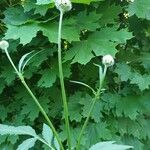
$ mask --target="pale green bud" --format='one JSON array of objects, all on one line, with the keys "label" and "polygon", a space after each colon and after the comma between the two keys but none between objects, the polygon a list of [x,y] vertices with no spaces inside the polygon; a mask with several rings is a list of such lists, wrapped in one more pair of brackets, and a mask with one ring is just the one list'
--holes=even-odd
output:
[{"label": "pale green bud", "polygon": [[9,47],[9,43],[7,41],[3,40],[1,41],[0,42],[0,48],[4,50],[5,50]]},{"label": "pale green bud", "polygon": [[71,10],[72,6],[72,5],[70,0],[55,0],[55,2],[56,8],[62,12],[65,12]]},{"label": "pale green bud", "polygon": [[108,67],[114,65],[114,58],[110,55],[109,54],[104,56],[103,55],[102,62],[103,64]]}]

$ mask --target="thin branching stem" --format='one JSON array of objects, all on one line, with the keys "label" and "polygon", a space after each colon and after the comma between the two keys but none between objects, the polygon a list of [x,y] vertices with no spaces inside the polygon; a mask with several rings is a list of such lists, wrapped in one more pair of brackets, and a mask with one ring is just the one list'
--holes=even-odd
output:
[{"label": "thin branching stem", "polygon": [[70,80],[70,82],[82,85],[90,89],[94,95],[96,95],[96,91],[90,86],[89,85],[79,81],[76,81]]},{"label": "thin branching stem", "polygon": [[45,111],[41,105],[38,100],[33,93],[25,81],[23,76],[18,70],[14,64],[6,48],[5,51],[5,52],[12,66],[16,72],[19,78],[26,89],[36,104],[46,120],[48,124],[52,130],[59,144],[61,149],[64,150],[64,148],[61,141],[60,137],[59,137],[57,132],[51,121],[47,115]]},{"label": "thin branching stem", "polygon": [[33,99],[36,104],[43,115],[46,120],[48,124],[52,130],[60,146],[62,150],[64,150],[62,143],[59,136],[58,135],[58,134],[50,119],[49,118],[46,113],[42,106],[40,104],[35,96],[28,86],[23,78],[22,77],[21,81],[24,86],[30,95]]},{"label": "thin branching stem", "polygon": [[89,112],[85,121],[83,125],[77,140],[76,149],[76,150],[80,150],[80,145],[82,138],[84,132],[86,127],[87,127],[88,122],[90,118],[90,116],[92,112],[94,107],[97,100],[97,99],[101,99],[100,98],[101,91],[103,84],[106,74],[107,70],[107,66],[105,64],[104,69],[104,70],[103,72],[101,66],[97,66],[99,67],[99,78],[100,76],[99,81],[100,81],[99,90],[98,88],[97,93],[94,98],[92,102],[92,104],[90,108]]},{"label": "thin branching stem", "polygon": [[60,11],[60,17],[59,24],[58,39],[58,59],[59,71],[60,81],[62,96],[64,111],[65,119],[65,123],[66,127],[67,135],[68,149],[71,150],[71,140],[70,129],[68,113],[68,108],[66,94],[64,82],[63,70],[62,63],[61,48],[61,39],[62,25],[63,17],[63,13],[64,12]]}]

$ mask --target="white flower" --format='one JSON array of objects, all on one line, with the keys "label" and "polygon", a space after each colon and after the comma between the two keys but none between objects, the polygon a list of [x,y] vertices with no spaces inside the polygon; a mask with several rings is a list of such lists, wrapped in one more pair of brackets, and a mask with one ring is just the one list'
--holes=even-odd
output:
[{"label": "white flower", "polygon": [[4,50],[5,50],[9,47],[9,43],[7,41],[3,40],[1,41],[0,42],[0,48]]},{"label": "white flower", "polygon": [[108,67],[114,65],[114,58],[110,55],[109,54],[104,56],[103,55],[102,62],[103,64]]},{"label": "white flower", "polygon": [[65,12],[71,10],[72,6],[71,1],[69,0],[55,0],[55,4],[57,9],[63,12]]}]

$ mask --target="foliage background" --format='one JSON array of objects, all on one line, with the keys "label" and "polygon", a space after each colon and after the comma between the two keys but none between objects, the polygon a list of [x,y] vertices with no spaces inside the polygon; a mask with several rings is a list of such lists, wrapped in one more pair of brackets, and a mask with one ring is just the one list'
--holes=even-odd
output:
[{"label": "foliage background", "polygon": [[[136,150],[150,150],[150,132],[149,128],[150,120],[150,94],[149,90],[150,80],[150,23],[150,0],[136,0],[132,3],[118,0],[72,0],[73,4],[73,8],[71,12],[65,14],[63,26],[63,56],[65,80],[67,91],[68,103],[70,112],[69,117],[71,122],[72,142],[74,144],[89,109],[92,97],[90,91],[81,86],[70,83],[69,80],[76,80],[85,82],[96,88],[98,84],[98,70],[92,63],[101,63],[101,56],[107,54],[115,55],[116,61],[115,66],[109,69],[105,84],[105,91],[101,98],[97,103],[91,116],[90,122],[82,140],[83,149],[86,149],[97,142],[107,140],[114,140],[120,143],[128,144],[134,146]],[[33,50],[36,52],[41,51],[41,53],[33,58],[24,72],[27,82],[34,92],[57,128],[64,142],[66,137],[64,126],[60,88],[58,77],[57,54],[57,33],[59,13],[54,7],[53,1],[48,0],[0,0],[0,37],[8,40],[10,44],[9,51],[16,65],[23,54]],[[0,58],[1,62],[0,69],[0,122],[4,124],[19,125],[30,125],[36,129],[40,134],[44,120],[38,109],[17,78],[3,51],[0,51]],[[7,149],[12,150],[16,149],[16,145],[22,141],[25,137],[11,136],[0,136],[0,149]],[[47,149],[38,143],[36,149],[40,148]]]}]

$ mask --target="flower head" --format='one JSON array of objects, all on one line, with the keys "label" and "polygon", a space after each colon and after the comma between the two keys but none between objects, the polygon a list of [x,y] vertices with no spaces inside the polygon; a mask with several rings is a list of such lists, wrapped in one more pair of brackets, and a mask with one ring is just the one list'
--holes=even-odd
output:
[{"label": "flower head", "polygon": [[1,41],[0,42],[0,48],[4,50],[8,48],[9,47],[9,43],[7,41],[3,40]]},{"label": "flower head", "polygon": [[103,64],[108,67],[114,65],[114,58],[110,55],[109,54],[104,56],[103,55],[102,62]]},{"label": "flower head", "polygon": [[65,12],[71,10],[72,6],[72,5],[70,0],[55,0],[55,2],[56,8],[62,12]]}]

